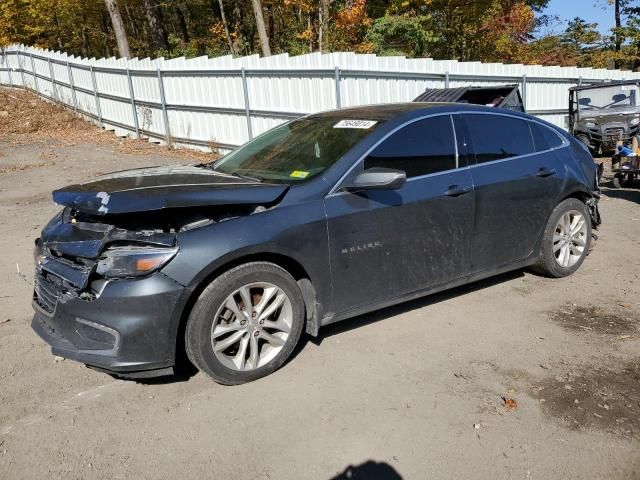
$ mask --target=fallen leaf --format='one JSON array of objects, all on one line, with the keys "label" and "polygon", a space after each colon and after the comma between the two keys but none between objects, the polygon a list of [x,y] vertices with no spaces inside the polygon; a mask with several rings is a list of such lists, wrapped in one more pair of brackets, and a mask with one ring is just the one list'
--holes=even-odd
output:
[{"label": "fallen leaf", "polygon": [[502,397],[505,406],[508,410],[512,410],[516,409],[518,405],[516,401],[512,398],[508,397]]}]

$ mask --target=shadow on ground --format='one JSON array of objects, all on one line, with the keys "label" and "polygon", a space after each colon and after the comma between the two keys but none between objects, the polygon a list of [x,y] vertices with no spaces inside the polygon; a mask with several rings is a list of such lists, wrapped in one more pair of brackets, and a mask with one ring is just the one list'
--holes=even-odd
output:
[{"label": "shadow on ground", "polygon": [[[323,327],[320,331],[318,337],[303,336],[287,363],[293,360],[304,348],[307,342],[320,346],[324,339],[357,328],[390,318],[407,312],[452,299],[465,294],[486,288],[524,276],[524,270],[517,270],[442,292],[399,304]],[[135,381],[142,384],[155,385],[184,382],[188,380],[198,373],[197,368],[192,365],[184,352],[179,352],[175,375],[144,379],[136,379]]]},{"label": "shadow on ground", "polygon": [[[524,270],[516,270],[493,277],[434,294],[365,314],[321,328],[318,337],[308,337],[307,340],[319,346],[324,339],[344,332],[393,317],[407,312],[453,299],[459,296],[486,288],[519,278],[524,277]],[[305,344],[304,340],[301,344]]]},{"label": "shadow on ground", "polygon": [[376,462],[371,460],[359,465],[353,466],[349,466],[342,472],[336,476],[331,478],[331,480],[402,480],[402,478],[398,472],[391,466],[384,462]]},{"label": "shadow on ground", "polygon": [[[639,204],[640,204],[640,189],[616,189],[605,187],[601,188],[602,193],[608,197],[621,199]],[[636,183],[637,186],[640,186],[640,183]]]}]

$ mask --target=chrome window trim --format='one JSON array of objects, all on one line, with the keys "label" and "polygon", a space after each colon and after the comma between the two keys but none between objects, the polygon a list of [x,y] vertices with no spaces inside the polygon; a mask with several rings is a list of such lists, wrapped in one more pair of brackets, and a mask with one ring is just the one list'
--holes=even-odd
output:
[{"label": "chrome window trim", "polygon": [[[441,116],[449,115],[451,119],[454,136],[457,168],[418,176],[407,179],[407,182],[431,176],[439,175],[461,169],[459,166],[459,154],[457,142],[457,134],[453,117],[455,115],[486,115],[507,117],[512,119],[535,123],[550,130],[562,140],[561,145],[545,150],[533,152],[528,154],[515,156],[482,163],[475,163],[461,168],[464,169],[470,169],[512,160],[525,158],[558,150],[569,147],[570,145],[569,141],[564,137],[551,128],[535,118],[523,118],[518,116],[512,115],[507,112],[468,112],[458,111],[425,115],[411,120],[395,128],[389,132],[365,152],[339,179],[328,193],[325,198],[347,192],[338,191],[341,187],[344,181],[358,165],[364,161],[368,155],[384,141],[399,130],[409,125],[418,121]],[[535,149],[535,145],[532,138],[532,143]]]}]

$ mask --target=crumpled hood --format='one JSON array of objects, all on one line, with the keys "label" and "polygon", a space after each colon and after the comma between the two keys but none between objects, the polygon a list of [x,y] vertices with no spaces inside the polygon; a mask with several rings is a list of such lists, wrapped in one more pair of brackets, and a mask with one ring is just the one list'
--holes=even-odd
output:
[{"label": "crumpled hood", "polygon": [[173,208],[216,205],[261,204],[273,203],[287,191],[289,185],[264,184],[260,182],[219,173],[207,168],[192,166],[169,166],[127,170],[99,177],[86,183],[71,185],[53,192],[53,200],[57,203],[87,213],[100,215],[139,212]]}]

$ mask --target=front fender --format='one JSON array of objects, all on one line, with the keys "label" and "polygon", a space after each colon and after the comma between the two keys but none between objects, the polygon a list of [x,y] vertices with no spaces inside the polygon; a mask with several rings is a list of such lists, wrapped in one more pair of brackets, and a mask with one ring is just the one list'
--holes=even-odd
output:
[{"label": "front fender", "polygon": [[[175,258],[162,270],[163,273],[186,287],[183,305],[187,306],[191,296],[218,271],[246,259],[274,256],[285,257],[300,265],[307,274],[315,289],[317,302],[325,306],[329,304],[332,298],[326,218],[321,201],[313,201],[300,205],[277,207],[271,210],[228,220],[197,229],[179,233],[177,239],[179,251]],[[177,331],[178,321],[174,327]]]}]

